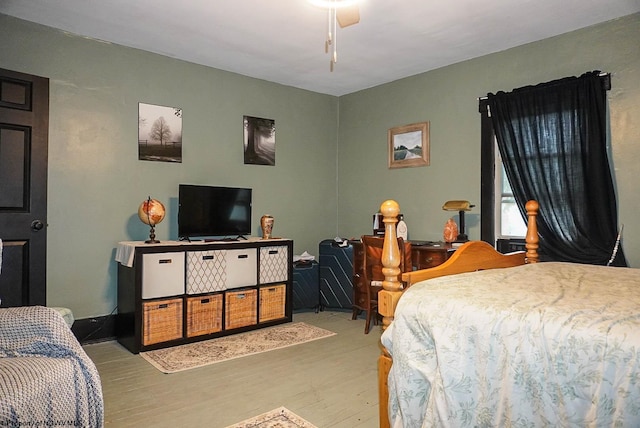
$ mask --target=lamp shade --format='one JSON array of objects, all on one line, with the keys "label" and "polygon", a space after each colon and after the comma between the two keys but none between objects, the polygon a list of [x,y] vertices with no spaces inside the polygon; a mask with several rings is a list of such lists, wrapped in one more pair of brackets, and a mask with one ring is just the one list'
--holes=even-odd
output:
[{"label": "lamp shade", "polygon": [[469,201],[461,200],[452,200],[444,203],[442,207],[443,210],[450,211],[470,211],[471,209],[474,205],[471,205]]}]

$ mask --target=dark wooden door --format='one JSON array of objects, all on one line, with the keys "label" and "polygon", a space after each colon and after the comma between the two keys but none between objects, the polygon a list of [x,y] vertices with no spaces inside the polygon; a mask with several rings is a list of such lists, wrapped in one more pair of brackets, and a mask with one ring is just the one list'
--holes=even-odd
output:
[{"label": "dark wooden door", "polygon": [[0,69],[0,238],[2,242],[0,281],[0,306],[46,305],[46,254],[48,127],[49,105],[49,80],[41,77]]}]

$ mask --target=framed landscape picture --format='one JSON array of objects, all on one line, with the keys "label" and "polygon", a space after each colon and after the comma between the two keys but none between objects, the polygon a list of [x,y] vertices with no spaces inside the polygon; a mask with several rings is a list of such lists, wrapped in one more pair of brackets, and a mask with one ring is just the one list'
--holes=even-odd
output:
[{"label": "framed landscape picture", "polygon": [[422,122],[398,127],[390,128],[388,132],[388,148],[389,152],[388,159],[388,168],[399,168],[425,166],[429,165],[430,161],[429,154],[429,122]]},{"label": "framed landscape picture", "polygon": [[182,163],[182,109],[178,108],[139,103],[138,128],[139,126],[138,144],[139,160],[157,161]]}]

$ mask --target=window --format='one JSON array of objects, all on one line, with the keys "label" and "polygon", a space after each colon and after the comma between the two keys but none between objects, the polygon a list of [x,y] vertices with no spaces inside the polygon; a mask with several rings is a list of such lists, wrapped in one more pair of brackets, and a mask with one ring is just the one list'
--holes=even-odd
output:
[{"label": "window", "polygon": [[504,238],[524,238],[526,234],[526,223],[521,214],[516,204],[514,196],[503,166],[500,154],[496,145],[495,147],[496,158],[495,163],[495,176],[494,180],[495,184],[494,200],[495,208],[495,238],[499,239]]},{"label": "window", "polygon": [[481,146],[481,239],[497,247],[501,251],[506,252],[522,249],[511,247],[516,244],[523,246],[526,233],[526,224],[516,205],[513,193],[506,176],[499,153],[492,124],[487,112],[487,107],[481,101],[480,106],[482,131]]},{"label": "window", "polygon": [[[520,250],[511,245],[524,245],[527,228],[526,221],[518,209],[512,189],[505,172],[486,104],[481,101],[480,105],[482,134],[481,139],[481,239],[497,247],[501,252]],[[558,155],[548,152],[546,157],[553,157]]]},{"label": "window", "polygon": [[[502,233],[518,233],[501,229],[511,222],[502,218],[497,224],[497,214],[508,214],[507,208],[513,200],[501,174],[500,164],[496,165],[494,132],[500,139],[500,148],[510,159],[503,159],[512,180],[511,184],[519,207],[529,199],[536,199],[544,209],[538,216],[538,227],[541,237],[540,245],[547,260],[604,265],[627,266],[622,249],[617,246],[618,227],[616,198],[607,150],[607,100],[606,91],[610,89],[610,76],[596,70],[577,77],[568,77],[544,83],[517,88],[510,92],[497,91],[480,100],[481,129],[481,238],[492,245]],[[499,238],[511,244],[519,238]],[[501,183],[501,188],[496,189],[496,179]]]}]

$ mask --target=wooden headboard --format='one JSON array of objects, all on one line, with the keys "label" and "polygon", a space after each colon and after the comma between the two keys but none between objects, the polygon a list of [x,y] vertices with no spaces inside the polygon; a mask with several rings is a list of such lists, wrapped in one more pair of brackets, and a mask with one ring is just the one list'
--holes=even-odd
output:
[{"label": "wooden headboard", "polygon": [[[536,219],[539,207],[538,203],[532,200],[526,203],[527,219],[526,252],[518,252],[507,254],[498,253],[492,246],[482,241],[470,241],[460,246],[446,262],[436,267],[402,274],[402,283],[398,281],[400,258],[400,252],[397,244],[396,229],[397,217],[401,211],[398,203],[392,200],[388,200],[382,203],[380,210],[384,217],[385,233],[384,247],[382,256],[383,272],[385,279],[382,284],[383,289],[378,293],[378,312],[383,317],[382,326],[383,330],[387,328],[393,320],[396,307],[404,288],[404,283],[408,287],[420,281],[442,276],[488,269],[509,267],[538,262],[539,258],[537,250],[539,242]],[[380,427],[389,427],[387,378],[392,364],[391,356],[380,343],[381,353],[378,362],[378,375]]]}]

